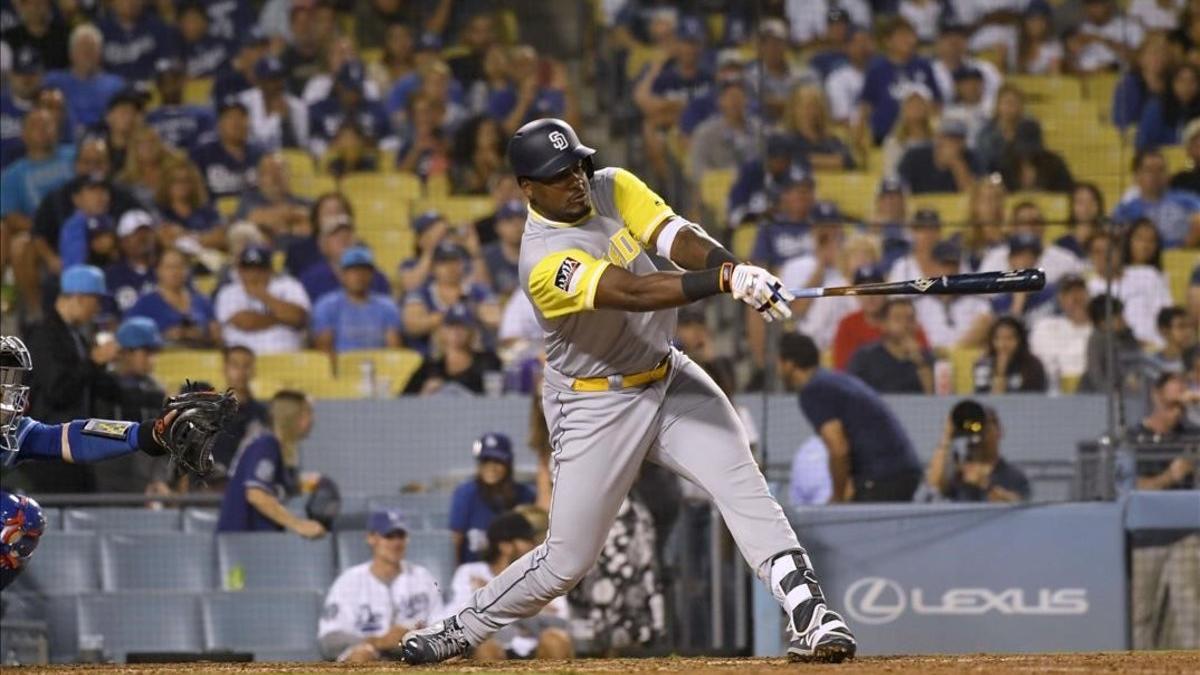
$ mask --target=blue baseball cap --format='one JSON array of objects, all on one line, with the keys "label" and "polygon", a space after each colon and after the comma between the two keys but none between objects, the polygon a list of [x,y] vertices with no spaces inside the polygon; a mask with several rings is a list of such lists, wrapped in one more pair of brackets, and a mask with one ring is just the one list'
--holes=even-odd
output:
[{"label": "blue baseball cap", "polygon": [[112,219],[108,214],[100,214],[100,215],[88,217],[86,223],[87,236],[90,237],[103,233],[114,232],[114,227]]},{"label": "blue baseball cap", "polygon": [[790,187],[798,185],[806,185],[810,187],[815,187],[815,180],[811,172],[798,165],[793,165],[789,170],[776,180],[775,187],[778,193]]},{"label": "blue baseball cap", "polygon": [[367,530],[372,533],[386,536],[397,532],[408,533],[408,522],[403,512],[395,508],[375,509],[368,515]]},{"label": "blue baseball cap", "polygon": [[163,348],[163,339],[156,323],[147,317],[131,317],[122,322],[118,328],[115,336],[118,343],[123,349],[144,349],[157,350]]},{"label": "blue baseball cap", "polygon": [[462,304],[456,304],[448,309],[444,314],[443,321],[443,325],[453,325],[466,326],[470,327],[475,325],[475,317],[468,307]]},{"label": "blue baseball cap", "polygon": [[285,75],[285,68],[283,63],[278,57],[269,55],[258,60],[254,67],[255,77],[260,80],[269,79],[282,79]]},{"label": "blue baseball cap", "polygon": [[885,275],[881,265],[873,264],[869,264],[859,267],[854,271],[853,280],[853,284],[878,283],[885,281]]},{"label": "blue baseball cap", "polygon": [[947,239],[938,242],[934,247],[932,251],[933,257],[937,262],[958,264],[962,261],[963,252],[961,247],[958,243],[951,239]]},{"label": "blue baseball cap", "polygon": [[365,69],[361,61],[353,60],[342,65],[339,69],[336,76],[336,84],[342,86],[361,92],[365,84],[366,78]]},{"label": "blue baseball cap", "polygon": [[438,244],[434,251],[433,258],[434,262],[457,260],[465,260],[467,257],[467,252],[463,247],[451,241],[444,240]]},{"label": "blue baseball cap", "polygon": [[770,157],[791,156],[793,148],[793,143],[788,137],[782,134],[773,134],[768,136],[765,142],[766,155]]},{"label": "blue baseball cap", "polygon": [[953,80],[956,82],[967,79],[974,79],[983,80],[983,72],[978,68],[971,65],[963,65],[953,71]]},{"label": "blue baseball cap", "polygon": [[437,34],[424,32],[418,37],[415,47],[416,51],[441,51],[443,44],[441,39]]},{"label": "blue baseball cap", "polygon": [[497,220],[520,217],[525,218],[527,214],[527,208],[524,201],[517,199],[507,201],[501,205],[497,212],[496,216]]},{"label": "blue baseball cap", "polygon": [[266,247],[259,245],[253,244],[246,247],[238,257],[238,266],[271,268],[271,251]]},{"label": "blue baseball cap", "polygon": [[920,208],[913,216],[911,223],[912,227],[941,227],[942,224],[939,212],[930,208]]},{"label": "blue baseball cap", "polygon": [[842,221],[842,217],[836,205],[832,202],[818,201],[813,206],[810,217],[814,223],[834,223]]},{"label": "blue baseball cap", "polygon": [[91,295],[106,296],[108,293],[105,278],[103,273],[97,266],[79,264],[66,268],[60,278],[60,289],[63,294],[80,295]]},{"label": "blue baseball cap", "polygon": [[896,177],[885,177],[880,183],[877,192],[877,196],[881,196],[887,194],[903,194],[905,191],[905,185],[903,181]]},{"label": "blue baseball cap", "polygon": [[707,38],[704,25],[698,18],[692,17],[684,17],[679,20],[677,31],[677,36],[681,39],[685,41],[704,43]]},{"label": "blue baseball cap", "polygon": [[374,268],[375,264],[373,255],[369,248],[362,246],[352,246],[345,250],[340,259],[340,265],[341,269],[345,269],[356,266]]},{"label": "blue baseball cap", "polygon": [[513,459],[512,443],[506,434],[496,432],[487,432],[473,444],[472,452],[477,461],[490,460],[500,462],[511,466]]},{"label": "blue baseball cap", "polygon": [[241,40],[240,45],[243,48],[247,48],[261,46],[267,44],[270,39],[266,32],[262,28],[256,24],[246,31]]},{"label": "blue baseball cap", "polygon": [[436,223],[445,220],[441,213],[435,210],[428,210],[418,215],[413,224],[413,229],[417,234],[421,234],[431,226]]},{"label": "blue baseball cap", "polygon": [[1041,238],[1036,235],[1028,233],[1021,233],[1009,237],[1008,242],[1010,250],[1010,255],[1022,252],[1032,252],[1039,256],[1043,249]]},{"label": "blue baseball cap", "polygon": [[186,69],[183,62],[178,57],[168,56],[155,61],[155,69],[156,75],[161,76],[169,74],[184,74]]},{"label": "blue baseball cap", "polygon": [[30,47],[22,47],[14,54],[12,71],[16,74],[34,74],[41,73],[44,68],[43,60],[40,53],[37,50]]}]

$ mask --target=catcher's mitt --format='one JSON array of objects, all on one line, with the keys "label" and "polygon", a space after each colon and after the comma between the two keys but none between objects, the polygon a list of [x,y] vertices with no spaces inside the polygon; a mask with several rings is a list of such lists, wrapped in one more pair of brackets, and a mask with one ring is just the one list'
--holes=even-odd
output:
[{"label": "catcher's mitt", "polygon": [[154,422],[153,433],[154,439],[178,465],[188,472],[201,475],[208,473],[213,465],[212,449],[217,437],[231,421],[237,409],[238,403],[232,392],[219,393],[215,391],[185,391],[181,394],[168,398],[159,416]]}]

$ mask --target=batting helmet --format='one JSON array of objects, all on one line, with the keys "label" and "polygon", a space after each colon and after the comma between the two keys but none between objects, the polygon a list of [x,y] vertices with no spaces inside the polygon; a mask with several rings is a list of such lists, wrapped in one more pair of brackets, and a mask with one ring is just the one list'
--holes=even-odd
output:
[{"label": "batting helmet", "polygon": [[0,491],[0,569],[11,570],[18,570],[32,554],[38,544],[45,527],[45,519],[39,504],[31,498]]},{"label": "batting helmet", "polygon": [[571,167],[582,160],[590,178],[593,171],[591,158],[595,150],[582,144],[573,128],[563,120],[552,118],[543,118],[525,124],[515,132],[508,145],[507,153],[509,162],[516,176],[538,179],[549,178]]}]

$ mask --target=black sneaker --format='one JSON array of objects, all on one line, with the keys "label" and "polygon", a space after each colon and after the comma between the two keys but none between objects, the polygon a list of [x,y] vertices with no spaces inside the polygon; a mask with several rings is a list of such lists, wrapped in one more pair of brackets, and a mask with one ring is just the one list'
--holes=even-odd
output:
[{"label": "black sneaker", "polygon": [[436,663],[466,654],[470,647],[464,631],[457,621],[456,617],[451,617],[443,621],[419,630],[409,632],[402,644],[402,660],[409,665],[419,665]]},{"label": "black sneaker", "polygon": [[815,610],[814,620],[810,624],[809,629],[802,635],[798,635],[794,632],[787,651],[789,660],[795,662],[816,662],[837,663],[854,657],[856,650],[855,638],[840,615],[821,604]]}]

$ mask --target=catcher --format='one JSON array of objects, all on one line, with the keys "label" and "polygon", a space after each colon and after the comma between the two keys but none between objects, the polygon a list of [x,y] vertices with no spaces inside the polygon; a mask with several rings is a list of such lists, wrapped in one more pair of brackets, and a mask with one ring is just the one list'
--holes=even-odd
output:
[{"label": "catcher", "polygon": [[[24,415],[28,401],[29,387],[23,384],[25,375],[32,371],[32,358],[24,343],[16,336],[0,336],[0,466],[7,467],[23,461],[62,461],[72,463],[91,463],[128,454],[139,450],[153,456],[169,455],[176,464],[188,472],[203,475],[212,467],[211,449],[220,430],[229,422],[237,407],[236,399],[229,393],[221,394],[211,391],[190,391],[168,399],[158,417],[141,423],[96,419],[77,420],[62,424],[43,424]],[[18,575],[36,547],[44,527],[44,519],[39,505],[32,498],[0,492],[0,589],[7,587]]]}]

